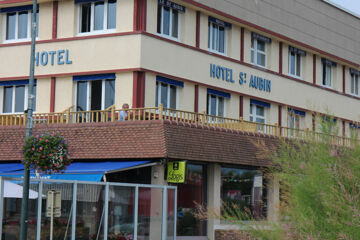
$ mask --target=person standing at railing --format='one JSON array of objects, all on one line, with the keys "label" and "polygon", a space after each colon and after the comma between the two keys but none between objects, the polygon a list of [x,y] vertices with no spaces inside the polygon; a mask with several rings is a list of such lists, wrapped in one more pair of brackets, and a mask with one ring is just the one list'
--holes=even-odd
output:
[{"label": "person standing at railing", "polygon": [[124,103],[122,106],[122,110],[120,112],[120,121],[123,121],[127,119],[128,115],[129,104],[128,103]]}]

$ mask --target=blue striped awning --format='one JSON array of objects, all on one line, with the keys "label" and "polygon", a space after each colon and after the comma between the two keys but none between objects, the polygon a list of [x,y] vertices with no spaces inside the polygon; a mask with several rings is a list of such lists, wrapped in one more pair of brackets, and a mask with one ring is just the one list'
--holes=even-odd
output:
[{"label": "blue striped awning", "polygon": [[[127,161],[105,162],[77,162],[73,163],[61,174],[53,174],[49,175],[45,174],[41,174],[39,178],[46,179],[57,179],[68,180],[91,181],[100,181],[104,175],[108,173],[126,170],[126,169],[143,167],[152,165],[156,164],[149,161],[146,160],[142,161]],[[16,177],[21,178],[23,177],[24,165],[20,163],[2,163],[0,166],[0,176],[9,177]],[[30,174],[30,178],[36,178],[36,173],[32,170]]]}]

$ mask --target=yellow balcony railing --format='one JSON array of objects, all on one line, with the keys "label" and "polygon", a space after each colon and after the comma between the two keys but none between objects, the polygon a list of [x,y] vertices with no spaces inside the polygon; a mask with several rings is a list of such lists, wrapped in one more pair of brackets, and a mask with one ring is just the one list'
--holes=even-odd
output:
[{"label": "yellow balcony railing", "polygon": [[[273,125],[252,122],[241,119],[236,119],[209,115],[204,112],[199,113],[165,108],[161,104],[159,107],[147,108],[115,109],[115,105],[104,110],[86,111],[73,111],[73,105],[62,112],[50,113],[33,113],[33,121],[34,125],[47,124],[72,124],[91,123],[106,122],[129,121],[135,121],[164,120],[168,120],[211,127],[216,127],[249,132],[254,132],[281,137],[301,139],[314,139],[318,141],[326,141],[338,145],[350,146],[358,141],[349,138],[309,131],[308,129],[296,129]],[[26,114],[5,114],[0,116],[0,126],[26,125],[27,118]]]}]

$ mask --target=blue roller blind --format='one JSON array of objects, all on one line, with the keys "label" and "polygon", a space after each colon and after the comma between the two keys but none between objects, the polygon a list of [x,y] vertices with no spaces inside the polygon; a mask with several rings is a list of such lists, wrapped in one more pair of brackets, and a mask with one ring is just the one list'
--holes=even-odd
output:
[{"label": "blue roller blind", "polygon": [[254,39],[255,39],[263,41],[267,43],[271,43],[272,41],[272,39],[259,34],[254,32],[253,31],[251,35],[253,40]]},{"label": "blue roller blind", "polygon": [[[5,8],[1,8],[0,11],[2,13],[14,12],[27,11],[32,10],[32,5],[25,5],[25,6],[9,7]],[[39,5],[37,5],[37,10],[39,7]]]},{"label": "blue roller blind", "polygon": [[349,123],[350,128],[355,128],[360,129],[360,125],[352,123]]},{"label": "blue roller blind", "polygon": [[289,47],[289,51],[294,53],[297,54],[304,56],[306,56],[306,51],[300,49],[290,46]]},{"label": "blue roller blind", "polygon": [[210,23],[211,22],[212,22],[224,27],[231,29],[232,27],[233,26],[229,23],[218,19],[211,16],[210,15],[208,19]]},{"label": "blue roller blind", "polygon": [[158,0],[158,4],[161,5],[166,6],[164,7],[169,7],[175,10],[177,10],[184,13],[186,9],[184,6],[180,5],[170,1],[166,0]]},{"label": "blue roller blind", "polygon": [[222,92],[217,90],[211,89],[208,88],[207,91],[208,94],[211,94],[226,98],[229,98],[230,100],[231,95],[230,93]]},{"label": "blue roller blind", "polygon": [[288,112],[292,112],[297,115],[304,116],[307,114],[303,111],[298,110],[290,108],[288,108]]},{"label": "blue roller blind", "polygon": [[184,88],[182,87],[184,87],[184,83],[183,82],[171,79],[160,76],[156,76],[156,81],[161,82],[172,85],[180,87]]},{"label": "blue roller blind", "polygon": [[270,108],[271,104],[270,106],[270,103],[264,102],[258,100],[250,99],[250,103],[256,105]]},{"label": "blue roller blind", "polygon": [[[12,86],[23,85],[27,85],[29,84],[29,80],[16,80],[12,81],[0,81],[0,86]],[[37,80],[35,78],[34,80],[34,84],[37,84]]]},{"label": "blue roller blind", "polygon": [[84,3],[93,2],[102,1],[104,0],[75,0],[75,4]]},{"label": "blue roller blind", "polygon": [[360,71],[359,71],[355,69],[351,68],[349,69],[350,73],[350,74],[359,75],[360,75]]},{"label": "blue roller blind", "polygon": [[337,65],[337,63],[332,61],[325,58],[320,59],[322,60],[322,63],[328,65],[336,67]]},{"label": "blue roller blind", "polygon": [[111,73],[109,74],[102,74],[90,75],[74,76],[73,77],[73,81],[89,81],[98,80],[111,79],[115,79],[115,73]]}]

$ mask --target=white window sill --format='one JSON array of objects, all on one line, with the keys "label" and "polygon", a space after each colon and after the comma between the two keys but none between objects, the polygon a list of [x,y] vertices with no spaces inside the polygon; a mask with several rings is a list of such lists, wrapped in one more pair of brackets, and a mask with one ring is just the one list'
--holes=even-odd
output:
[{"label": "white window sill", "polygon": [[262,65],[254,64],[256,63],[250,63],[253,65],[257,67],[259,67],[263,69],[267,69],[267,67]]},{"label": "white window sill", "polygon": [[208,48],[208,51],[212,53],[218,54],[223,56],[227,56],[226,52],[223,53],[215,50],[213,49]]},{"label": "white window sill", "polygon": [[172,36],[160,33],[156,33],[158,34],[158,36],[171,40],[175,41],[180,42],[180,38],[178,37],[179,38],[172,37]]},{"label": "white window sill", "polygon": [[333,87],[328,85],[325,85],[321,84],[322,87],[330,89],[333,89]]},{"label": "white window sill", "polygon": [[[2,42],[5,44],[14,43],[18,43],[27,42],[31,41],[31,38],[25,38],[23,39],[5,40]],[[37,38],[36,39],[37,41]]]},{"label": "white window sill", "polygon": [[303,80],[301,76],[294,75],[290,73],[289,72],[288,76],[301,80]]},{"label": "white window sill", "polygon": [[360,94],[349,93],[351,94],[349,95],[356,97],[360,97]]},{"label": "white window sill", "polygon": [[76,37],[77,36],[86,36],[99,35],[104,34],[115,33],[116,31],[116,29],[110,29],[108,30],[100,30],[87,32],[81,33],[77,33]]}]

